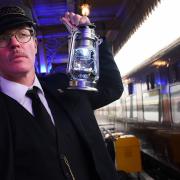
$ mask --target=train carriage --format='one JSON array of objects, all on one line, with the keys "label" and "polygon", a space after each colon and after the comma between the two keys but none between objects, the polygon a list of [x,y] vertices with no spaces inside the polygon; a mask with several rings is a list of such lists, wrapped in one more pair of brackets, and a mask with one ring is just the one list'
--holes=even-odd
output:
[{"label": "train carriage", "polygon": [[[132,134],[138,137],[141,141],[142,160],[144,158],[144,168],[151,169],[149,173],[158,174],[157,177],[161,177],[163,173],[171,172],[171,176],[176,177],[180,175],[180,154],[179,156],[180,148],[180,106],[180,37],[178,39],[151,57],[142,64],[124,76],[123,75],[124,91],[122,96],[120,99],[113,103],[96,111],[97,119],[101,119],[101,128],[104,124],[102,119],[106,119],[106,128],[108,123],[114,123],[114,127],[113,131],[117,132],[121,132],[125,134]],[[102,111],[106,110],[107,116],[101,116]],[[157,162],[163,162],[157,165]],[[156,163],[154,159],[158,159]],[[147,162],[151,162],[149,166]]]}]

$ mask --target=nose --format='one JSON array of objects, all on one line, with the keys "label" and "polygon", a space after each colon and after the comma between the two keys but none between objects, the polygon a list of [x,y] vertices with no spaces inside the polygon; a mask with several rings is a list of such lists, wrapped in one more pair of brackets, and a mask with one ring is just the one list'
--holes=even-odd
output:
[{"label": "nose", "polygon": [[13,35],[10,40],[9,43],[10,47],[13,48],[19,46],[20,44],[17,40],[15,36]]}]

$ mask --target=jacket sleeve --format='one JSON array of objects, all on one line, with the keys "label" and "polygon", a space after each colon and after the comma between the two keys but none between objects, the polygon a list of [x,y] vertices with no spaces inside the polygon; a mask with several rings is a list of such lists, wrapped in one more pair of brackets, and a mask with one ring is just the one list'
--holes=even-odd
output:
[{"label": "jacket sleeve", "polygon": [[106,105],[118,99],[121,95],[123,91],[123,86],[120,73],[116,64],[113,57],[111,47],[109,43],[104,39],[102,44],[100,45],[99,50],[99,70],[100,76],[99,80],[97,84],[98,92],[96,93],[91,93],[89,96],[90,101],[93,109],[96,109]]},{"label": "jacket sleeve", "polygon": [[11,126],[9,120],[9,116],[5,107],[6,107],[2,97],[0,93],[0,179],[5,180],[14,180],[14,168],[13,163],[14,165],[13,158],[13,146],[12,135]]}]

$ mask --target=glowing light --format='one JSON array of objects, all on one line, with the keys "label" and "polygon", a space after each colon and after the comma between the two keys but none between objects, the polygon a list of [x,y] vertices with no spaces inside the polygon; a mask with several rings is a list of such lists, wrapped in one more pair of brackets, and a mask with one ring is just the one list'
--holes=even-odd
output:
[{"label": "glowing light", "polygon": [[125,79],[124,78],[123,83],[128,84],[134,82],[136,80],[133,78],[127,78],[129,79]]},{"label": "glowing light", "polygon": [[178,0],[173,0],[173,2],[168,0],[163,0],[155,9],[152,13],[144,22],[140,28],[136,31],[118,53],[116,54],[115,59],[120,70],[122,75],[123,76],[127,74],[132,70],[137,67],[142,63],[155,54],[159,51],[166,47],[171,43],[175,41],[180,35],[179,33],[180,31],[180,25],[178,18],[180,17],[180,13],[179,9],[180,5],[180,1]]},{"label": "glowing light", "polygon": [[158,68],[160,67],[167,66],[168,68],[168,62],[167,62],[163,60],[160,60],[156,61],[152,64]]},{"label": "glowing light", "polygon": [[46,70],[46,66],[41,65],[40,68],[40,73],[46,73],[47,71]]},{"label": "glowing light", "polygon": [[81,7],[81,12],[83,16],[88,16],[90,13],[90,6],[87,4],[82,4]]}]

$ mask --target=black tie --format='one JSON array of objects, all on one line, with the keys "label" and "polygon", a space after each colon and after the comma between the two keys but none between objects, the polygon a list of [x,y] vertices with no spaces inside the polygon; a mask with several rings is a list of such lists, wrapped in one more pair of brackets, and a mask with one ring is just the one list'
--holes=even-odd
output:
[{"label": "black tie", "polygon": [[34,115],[37,120],[37,121],[41,127],[45,130],[47,131],[45,132],[52,133],[50,134],[55,135],[55,128],[53,124],[50,116],[46,109],[42,103],[38,95],[38,87],[34,86],[33,89],[31,89],[26,92],[26,96],[30,98],[32,101],[32,108]]}]

